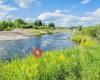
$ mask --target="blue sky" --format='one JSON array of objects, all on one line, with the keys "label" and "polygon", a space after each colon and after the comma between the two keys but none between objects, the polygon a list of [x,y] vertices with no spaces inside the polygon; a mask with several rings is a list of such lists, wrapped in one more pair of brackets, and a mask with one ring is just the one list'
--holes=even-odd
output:
[{"label": "blue sky", "polygon": [[25,19],[27,21],[32,21],[36,19],[40,19],[45,22],[47,23],[50,22],[55,22],[56,25],[66,26],[67,24],[67,26],[72,25],[70,26],[75,25],[92,25],[100,23],[100,0],[0,0],[0,18],[1,20],[6,19],[15,19],[19,17]]}]

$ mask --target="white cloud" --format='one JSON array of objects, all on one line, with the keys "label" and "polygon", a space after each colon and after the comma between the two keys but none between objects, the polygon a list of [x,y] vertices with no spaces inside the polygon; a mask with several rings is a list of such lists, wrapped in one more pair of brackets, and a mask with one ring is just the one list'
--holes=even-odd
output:
[{"label": "white cloud", "polygon": [[15,0],[16,3],[22,8],[29,8],[27,7],[37,5],[40,6],[41,5],[40,1],[36,0]]},{"label": "white cloud", "polygon": [[2,3],[0,3],[0,19],[4,19],[6,17],[8,16],[6,15],[10,14],[8,13],[15,10],[19,10],[18,9],[9,5],[6,5]]},{"label": "white cloud", "polygon": [[81,4],[86,4],[90,2],[92,0],[82,0]]},{"label": "white cloud", "polygon": [[39,19],[45,22],[54,22],[58,25],[64,26],[69,25],[67,26],[76,25],[90,25],[98,23],[100,23],[100,8],[99,8],[94,11],[89,13],[88,15],[82,16],[81,17],[79,16],[68,14],[64,13],[63,14],[61,10],[57,10],[53,12],[46,12],[39,15],[38,18]]},{"label": "white cloud", "polygon": [[60,18],[65,17],[65,15],[60,13],[56,11],[54,13],[48,12],[46,12],[44,13],[39,16],[38,15],[38,19],[45,20],[47,20],[51,18],[52,20],[52,16],[54,18],[55,17],[56,18]]},{"label": "white cloud", "polygon": [[55,10],[55,13],[69,13],[71,11],[66,9],[64,10]]},{"label": "white cloud", "polygon": [[63,13],[62,14],[62,10],[57,10],[53,12],[46,12],[39,15],[38,18],[39,19],[45,22],[54,22],[58,24],[56,25],[63,25],[64,26],[68,24],[69,26],[69,22],[72,22],[70,21],[75,22],[73,21],[78,20],[78,17],[73,15],[67,15]]},{"label": "white cloud", "polygon": [[8,5],[0,4],[0,11],[10,11],[19,10],[16,8]]},{"label": "white cloud", "polygon": [[95,11],[86,13],[87,16],[81,18],[81,21],[85,21],[95,23],[100,23],[100,8],[96,9]]},{"label": "white cloud", "polygon": [[85,25],[89,25],[100,24],[100,8],[97,8],[95,11],[91,12],[86,12],[86,15],[81,17],[80,16],[80,20],[79,23]]},{"label": "white cloud", "polygon": [[25,18],[25,21],[31,22],[33,19],[34,18]]},{"label": "white cloud", "polygon": [[0,18],[6,16],[8,13],[9,12],[0,11]]},{"label": "white cloud", "polygon": [[4,1],[4,0],[0,0],[0,4],[5,2]]},{"label": "white cloud", "polygon": [[79,7],[79,5],[75,5],[71,7],[71,9],[75,9],[75,8]]},{"label": "white cloud", "polygon": [[100,18],[100,8],[97,8],[99,9],[95,9],[97,10],[93,12],[92,15],[97,16],[99,16]]},{"label": "white cloud", "polygon": [[[64,14],[62,14],[66,12],[66,10],[56,10],[53,12],[47,12],[43,13],[37,17],[39,18],[37,19],[45,20],[49,18],[53,19],[51,18],[54,17],[58,19],[59,18],[63,18],[67,16]],[[68,11],[68,10],[67,9],[67,11]]]},{"label": "white cloud", "polygon": [[55,13],[59,13],[57,14],[61,13],[61,10],[56,10]]}]

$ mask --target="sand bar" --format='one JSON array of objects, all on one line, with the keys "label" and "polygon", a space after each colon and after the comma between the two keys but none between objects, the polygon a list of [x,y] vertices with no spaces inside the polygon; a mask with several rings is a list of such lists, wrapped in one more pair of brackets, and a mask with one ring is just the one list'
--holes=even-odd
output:
[{"label": "sand bar", "polygon": [[0,40],[15,40],[28,38],[30,37],[28,36],[33,34],[29,33],[22,31],[18,30],[20,31],[17,30],[13,30],[15,31],[0,31]]}]

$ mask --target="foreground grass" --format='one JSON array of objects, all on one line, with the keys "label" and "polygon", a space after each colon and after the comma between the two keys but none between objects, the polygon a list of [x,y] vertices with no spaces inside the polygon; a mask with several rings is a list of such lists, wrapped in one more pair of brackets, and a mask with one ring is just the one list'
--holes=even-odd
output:
[{"label": "foreground grass", "polygon": [[62,50],[56,51],[45,52],[43,56],[39,59],[36,58],[32,55],[31,55],[27,57],[22,59],[14,60],[11,62],[0,62],[0,80],[100,80],[100,45],[99,45],[95,47],[80,47],[72,49],[68,49],[61,51]]}]

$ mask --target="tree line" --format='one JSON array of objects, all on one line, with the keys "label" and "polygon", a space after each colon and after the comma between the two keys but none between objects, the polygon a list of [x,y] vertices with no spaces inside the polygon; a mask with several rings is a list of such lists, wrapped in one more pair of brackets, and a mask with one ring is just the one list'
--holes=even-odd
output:
[{"label": "tree line", "polygon": [[33,22],[27,22],[24,20],[20,18],[15,19],[17,20],[11,21],[12,20],[5,21],[7,20],[0,21],[0,31],[5,31],[3,30],[7,31],[12,30],[16,28],[21,28],[24,29],[22,28],[26,29],[30,28],[37,29],[55,29],[55,24],[52,22],[51,22],[47,24],[43,23],[41,20],[37,20]]}]

